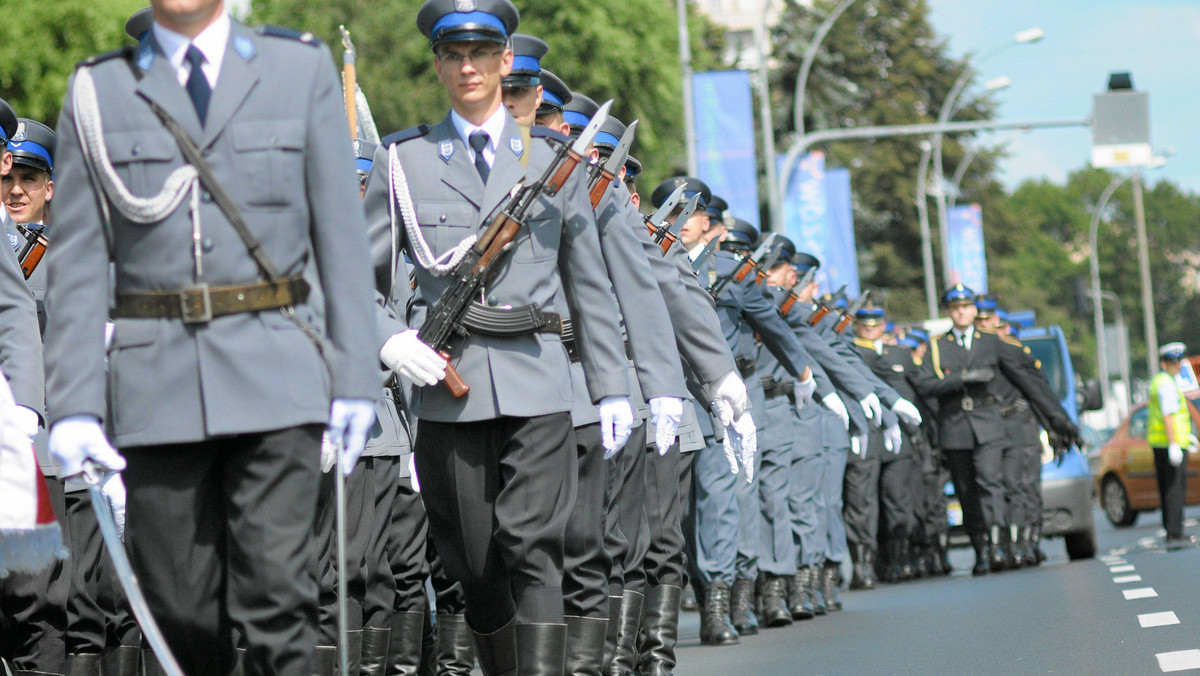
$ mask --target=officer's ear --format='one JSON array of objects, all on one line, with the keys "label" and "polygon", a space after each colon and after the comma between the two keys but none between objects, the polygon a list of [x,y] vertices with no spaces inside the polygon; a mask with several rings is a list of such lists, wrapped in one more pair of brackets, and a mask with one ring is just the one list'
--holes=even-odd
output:
[{"label": "officer's ear", "polygon": [[536,88],[537,99],[535,105],[535,110],[541,106],[543,102],[543,95],[544,91],[543,86],[539,84]]},{"label": "officer's ear", "polygon": [[[503,52],[500,70],[501,77],[507,77],[511,72],[514,59],[514,53],[512,49],[506,46]],[[540,85],[539,87],[539,97],[540,95]]]},{"label": "officer's ear", "polygon": [[5,150],[0,156],[0,176],[6,176],[12,169],[13,160],[11,152]]},{"label": "officer's ear", "polygon": [[54,191],[55,183],[53,179],[48,177],[46,183],[46,199],[45,197],[47,203],[51,201],[53,197]]}]

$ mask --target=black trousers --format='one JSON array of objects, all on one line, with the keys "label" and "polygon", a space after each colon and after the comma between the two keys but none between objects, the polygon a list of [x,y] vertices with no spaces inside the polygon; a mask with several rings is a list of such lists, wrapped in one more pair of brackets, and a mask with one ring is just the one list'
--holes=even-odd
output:
[{"label": "black trousers", "polygon": [[646,587],[668,585],[683,587],[687,583],[685,545],[682,526],[685,509],[689,503],[694,453],[680,453],[677,441],[665,455],[659,456],[654,445],[646,446],[643,451],[646,455],[644,507],[648,526],[647,550],[643,562]]},{"label": "black trousers", "polygon": [[649,544],[649,529],[644,505],[647,425],[643,424],[634,428],[623,451],[609,463],[612,486],[606,516],[604,545],[612,560],[609,578],[609,595],[621,596],[625,588],[641,591],[645,588],[644,560]]},{"label": "black trousers", "polygon": [[[577,497],[565,529],[563,590],[565,615],[607,619],[610,569],[612,565],[612,558],[605,548],[606,508],[609,502],[609,471],[610,461],[605,460],[600,425],[596,423],[575,428],[575,434],[578,470]],[[627,444],[620,454],[637,449]]]},{"label": "black trousers", "polygon": [[1003,480],[1003,457],[1004,441],[996,441],[978,445],[974,450],[945,449],[943,455],[963,511],[964,525],[968,533],[973,535],[982,534],[992,525],[1004,525],[1005,504]]},{"label": "black trousers", "polygon": [[[63,673],[65,660],[65,635],[68,623],[67,604],[71,570],[68,561],[58,561],[38,573],[13,573],[0,580],[0,655],[10,661],[14,669],[55,673]],[[69,545],[70,534],[62,482],[52,476],[45,479],[51,504],[62,531],[64,543]]]},{"label": "black trousers", "polygon": [[[398,479],[393,474],[391,481],[397,485],[391,509],[387,543],[387,562],[392,581],[393,596],[391,610],[395,612],[423,612],[427,602],[424,584],[425,580],[430,574],[429,552],[427,547],[428,537],[428,523],[420,494],[412,490],[410,479]],[[461,607],[455,612],[462,613]]]},{"label": "black trousers", "polygon": [[529,418],[508,417],[476,422],[446,423],[424,420],[419,424],[414,448],[431,532],[448,575],[462,583],[469,625],[478,633],[492,633],[515,618],[517,623],[563,623],[562,576],[565,526],[575,500],[577,476],[574,434],[570,414],[565,412]]},{"label": "black trousers", "polygon": [[364,572],[365,584],[362,615],[364,627],[389,628],[395,594],[395,582],[391,571],[387,548],[391,527],[391,515],[399,484],[400,457],[396,456],[374,456],[365,459],[365,469],[368,475],[368,485],[371,490],[369,508],[370,523],[364,555]]},{"label": "black trousers", "polygon": [[[346,530],[347,626],[350,631],[363,628],[363,610],[366,593],[366,554],[371,531],[371,515],[374,498],[374,488],[368,467],[374,458],[360,458],[353,473],[345,478]],[[316,547],[319,594],[318,614],[319,630],[317,645],[328,646],[337,645],[338,618],[337,611],[337,581],[338,569],[336,541],[336,464],[330,471],[321,475],[316,518],[314,525],[314,542]]]},{"label": "black trousers", "polygon": [[1182,463],[1177,467],[1171,465],[1168,459],[1168,448],[1153,448],[1154,461],[1161,506],[1163,525],[1168,539],[1178,539],[1183,537],[1183,513],[1187,492],[1186,478],[1189,453],[1184,449]]},{"label": "black trousers", "polygon": [[107,639],[107,618],[99,600],[103,574],[102,561],[106,555],[97,519],[93,510],[90,493],[86,491],[76,491],[66,495],[66,518],[70,523],[70,541],[69,545],[72,574],[72,587],[67,602],[67,610],[69,630],[66,637],[66,649],[68,653],[99,653],[104,650]]},{"label": "black trousers", "polygon": [[[879,482],[881,467],[882,435],[873,431],[865,456],[850,454],[846,466],[843,482],[843,511],[847,543],[874,550],[877,545],[878,526],[880,510],[879,499]],[[878,447],[874,440],[877,435],[880,439]]]},{"label": "black trousers", "polygon": [[310,675],[317,629],[316,553],[311,541],[319,482],[319,451],[323,425],[308,425],[271,432],[239,435],[193,443],[121,449],[129,464],[123,475],[128,490],[126,544],[134,570],[139,577],[151,609],[186,674],[227,674],[234,665],[232,630],[236,630],[246,643],[245,674]]}]

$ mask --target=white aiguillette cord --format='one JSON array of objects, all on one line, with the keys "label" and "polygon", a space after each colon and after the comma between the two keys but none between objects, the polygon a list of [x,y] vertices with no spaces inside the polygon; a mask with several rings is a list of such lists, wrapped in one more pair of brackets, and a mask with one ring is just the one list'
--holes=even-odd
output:
[{"label": "white aiguillette cord", "polygon": [[[432,274],[439,277],[447,274],[460,262],[477,240],[477,236],[473,234],[465,238],[452,249],[445,252],[439,257],[434,256],[420,230],[406,177],[398,157],[397,147],[394,143],[388,150],[390,183],[393,199],[388,202],[394,234],[396,223],[396,209],[398,209],[403,222],[410,248],[420,264]],[[392,240],[392,271],[396,269],[399,253],[399,239],[393,235]]]}]

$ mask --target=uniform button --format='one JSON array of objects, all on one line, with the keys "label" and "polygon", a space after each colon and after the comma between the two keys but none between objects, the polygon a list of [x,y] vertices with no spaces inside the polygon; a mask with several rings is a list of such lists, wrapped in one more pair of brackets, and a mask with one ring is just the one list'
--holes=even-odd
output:
[{"label": "uniform button", "polygon": [[213,202],[211,194],[207,191],[203,191],[201,195],[201,201],[208,203]]},{"label": "uniform button", "polygon": [[213,239],[209,238],[205,238],[201,243],[201,247],[203,252],[208,253],[212,251],[214,247]]},{"label": "uniform button", "polygon": [[494,307],[498,305],[499,305],[499,301],[494,297],[489,297],[487,300],[488,305]]},{"label": "uniform button", "polygon": [[447,214],[443,213],[439,216],[439,222],[444,223],[446,222],[447,218]]},{"label": "uniform button", "polygon": [[135,145],[131,150],[131,155],[134,156],[138,156],[140,153],[140,145]]},{"label": "uniform button", "polygon": [[269,142],[271,145],[275,145],[276,141],[276,137],[272,134],[269,138]]}]

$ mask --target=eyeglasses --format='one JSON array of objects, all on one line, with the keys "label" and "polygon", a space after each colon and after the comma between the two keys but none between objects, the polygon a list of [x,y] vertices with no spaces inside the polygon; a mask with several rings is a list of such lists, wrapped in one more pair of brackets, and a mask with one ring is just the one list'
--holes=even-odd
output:
[{"label": "eyeglasses", "polygon": [[498,56],[503,53],[504,49],[491,50],[481,49],[476,49],[467,54],[448,50],[437,54],[436,58],[443,62],[452,66],[459,66],[465,61],[469,61],[476,64],[491,58]]}]

